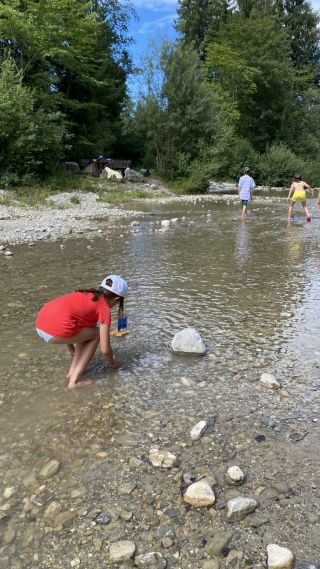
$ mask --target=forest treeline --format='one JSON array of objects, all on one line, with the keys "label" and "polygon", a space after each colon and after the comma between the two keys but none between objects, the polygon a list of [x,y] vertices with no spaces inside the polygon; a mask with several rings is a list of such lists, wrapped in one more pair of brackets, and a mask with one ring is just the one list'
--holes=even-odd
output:
[{"label": "forest treeline", "polygon": [[[133,163],[157,170],[165,179],[179,183],[187,190],[205,190],[210,179],[236,179],[244,165],[250,165],[258,182],[275,185],[287,184],[294,172],[301,172],[310,183],[320,185],[320,48],[319,16],[305,0],[195,0],[179,0],[176,22],[178,40],[151,46],[140,69],[133,69],[130,54],[129,20],[135,15],[131,6],[117,0],[2,0],[0,8],[0,182],[5,185],[22,183],[52,175],[61,160],[79,160],[103,154],[131,159]],[[127,79],[134,72],[140,89],[134,100],[128,98]]]}]

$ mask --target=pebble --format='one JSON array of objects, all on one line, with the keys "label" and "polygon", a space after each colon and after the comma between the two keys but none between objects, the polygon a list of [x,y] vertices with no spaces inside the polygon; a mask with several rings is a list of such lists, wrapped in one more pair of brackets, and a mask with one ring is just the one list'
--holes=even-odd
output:
[{"label": "pebble", "polygon": [[198,422],[192,429],[190,433],[191,437],[192,440],[196,440],[200,439],[202,435],[206,429],[207,425],[206,421],[202,420],[203,421]]},{"label": "pebble", "polygon": [[136,483],[134,482],[127,482],[129,483],[124,483],[120,485],[119,492],[118,490],[119,495],[130,495],[136,487]]},{"label": "pebble", "polygon": [[112,562],[117,563],[131,559],[135,553],[136,547],[135,542],[126,540],[122,540],[111,544],[109,552],[109,560],[112,564]]},{"label": "pebble", "polygon": [[263,373],[260,378],[259,380],[259,384],[263,387],[268,389],[275,390],[282,388],[280,384],[277,380],[272,374],[267,373]]},{"label": "pebble", "polygon": [[3,544],[7,545],[11,544],[14,540],[16,536],[16,532],[15,529],[11,528],[7,528],[2,535],[2,540]]},{"label": "pebble", "polygon": [[138,567],[142,569],[146,568],[151,569],[165,569],[167,562],[166,560],[160,552],[148,552],[150,553],[141,554],[135,557],[135,563]]},{"label": "pebble", "polygon": [[176,456],[168,451],[163,451],[153,448],[151,448],[149,454],[149,458],[152,465],[156,467],[169,468],[173,467],[176,463],[177,461]]},{"label": "pebble", "polygon": [[230,532],[217,532],[212,539],[209,540],[204,549],[206,553],[212,557],[220,555],[223,550],[227,547],[231,540],[234,535]]},{"label": "pebble", "polygon": [[109,524],[111,522],[112,518],[110,514],[106,512],[102,512],[97,516],[95,520],[97,524],[105,525]]},{"label": "pebble", "polygon": [[209,506],[215,503],[215,496],[213,491],[209,483],[204,480],[201,480],[189,486],[183,496],[185,502],[195,507]]},{"label": "pebble", "polygon": [[294,562],[294,556],[292,552],[288,549],[284,547],[281,547],[275,544],[269,544],[267,547],[267,563],[268,569],[292,569]]},{"label": "pebble", "polygon": [[231,466],[227,471],[226,477],[229,483],[233,484],[234,485],[240,485],[243,483],[244,479],[244,474],[240,467],[236,466]]},{"label": "pebble", "polygon": [[44,512],[44,518],[48,519],[53,518],[62,511],[62,507],[60,503],[56,501],[52,501],[47,507]]},{"label": "pebble", "polygon": [[41,480],[45,480],[51,478],[57,474],[59,470],[60,466],[60,462],[57,460],[50,460],[41,470],[39,473],[39,477]]},{"label": "pebble", "polygon": [[239,496],[227,502],[227,521],[232,522],[240,520],[255,510],[257,506],[256,500],[249,498]]},{"label": "pebble", "polygon": [[220,569],[220,563],[219,559],[211,559],[213,560],[209,560],[205,561],[202,567],[202,569]]},{"label": "pebble", "polygon": [[13,254],[10,250],[6,250],[4,253],[5,256],[8,257],[13,256]]}]

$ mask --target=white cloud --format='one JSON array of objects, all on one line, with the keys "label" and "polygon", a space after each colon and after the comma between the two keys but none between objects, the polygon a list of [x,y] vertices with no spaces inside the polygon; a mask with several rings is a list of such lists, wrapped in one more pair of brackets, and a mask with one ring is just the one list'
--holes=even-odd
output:
[{"label": "white cloud", "polygon": [[177,0],[131,0],[131,4],[136,8],[141,9],[146,8],[144,9],[155,10],[165,10],[175,8],[179,5]]},{"label": "white cloud", "polygon": [[148,34],[155,31],[156,30],[162,30],[169,26],[171,27],[173,23],[174,17],[175,19],[177,13],[173,12],[171,13],[166,15],[166,16],[152,20],[144,24],[138,31],[138,33],[143,34]]}]

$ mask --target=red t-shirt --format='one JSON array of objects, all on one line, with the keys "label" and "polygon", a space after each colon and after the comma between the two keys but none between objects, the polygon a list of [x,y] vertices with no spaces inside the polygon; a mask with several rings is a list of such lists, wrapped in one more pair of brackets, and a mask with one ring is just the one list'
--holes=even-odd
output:
[{"label": "red t-shirt", "polygon": [[111,321],[111,311],[106,299],[101,295],[97,301],[92,301],[93,293],[75,292],[56,298],[43,306],[38,315],[35,326],[46,333],[56,337],[65,338],[71,337],[79,333],[85,327],[95,327],[97,323],[103,323],[110,327]]}]

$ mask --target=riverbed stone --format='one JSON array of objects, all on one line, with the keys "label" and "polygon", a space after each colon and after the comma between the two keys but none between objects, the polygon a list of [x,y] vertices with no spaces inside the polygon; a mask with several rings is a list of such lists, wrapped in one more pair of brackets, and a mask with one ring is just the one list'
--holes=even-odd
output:
[{"label": "riverbed stone", "polygon": [[60,468],[60,462],[57,460],[52,460],[48,461],[46,465],[40,470],[39,475],[40,480],[45,480],[51,478],[57,474]]},{"label": "riverbed stone", "polygon": [[213,559],[211,560],[206,560],[203,564],[202,569],[220,569],[220,560],[218,559]]},{"label": "riverbed stone", "polygon": [[211,487],[206,480],[201,480],[189,486],[183,496],[185,502],[195,507],[209,506],[215,503],[215,495]]},{"label": "riverbed stone", "polygon": [[112,519],[111,515],[109,513],[105,512],[101,512],[96,518],[95,520],[97,524],[104,525],[106,525],[110,523]]},{"label": "riverbed stone", "polygon": [[135,564],[141,569],[165,569],[167,563],[166,560],[160,552],[148,552],[150,553],[141,554],[135,557]]},{"label": "riverbed stone", "polygon": [[14,541],[16,534],[16,532],[14,528],[10,527],[8,527],[3,533],[1,536],[1,540],[4,545],[8,545],[12,543]]},{"label": "riverbed stone", "polygon": [[227,502],[227,521],[232,522],[237,521],[242,519],[249,514],[255,510],[257,506],[257,503],[255,499],[239,496]]},{"label": "riverbed stone", "polygon": [[212,557],[220,555],[223,550],[227,547],[231,540],[234,535],[230,532],[216,532],[213,538],[209,539],[208,543],[206,544],[204,549],[206,553]]},{"label": "riverbed stone", "polygon": [[149,459],[153,466],[158,467],[167,468],[171,468],[175,465],[177,461],[176,456],[168,451],[165,451],[154,448],[151,448],[149,454]]},{"label": "riverbed stone", "polygon": [[132,541],[126,540],[123,540],[112,543],[110,546],[109,554],[109,558],[110,562],[117,563],[131,559],[135,553],[136,547],[135,543]]},{"label": "riverbed stone", "polygon": [[61,526],[63,527],[73,520],[75,516],[75,513],[70,511],[66,511],[59,514],[55,517],[54,522],[55,527]]},{"label": "riverbed stone", "polygon": [[198,422],[192,429],[190,433],[191,437],[192,440],[196,440],[200,439],[207,427],[207,425],[206,421],[202,420],[203,421]]},{"label": "riverbed stone", "polygon": [[275,544],[269,544],[267,547],[267,563],[268,569],[292,569],[294,562],[294,556],[292,552],[287,548],[279,546]]},{"label": "riverbed stone", "polygon": [[56,501],[52,501],[47,507],[44,512],[44,518],[48,519],[53,518],[60,513],[62,509],[62,505],[58,502]]},{"label": "riverbed stone", "polygon": [[185,328],[177,333],[173,338],[171,346],[173,351],[178,353],[182,353],[197,354],[202,355],[206,353],[206,348],[202,338],[196,330],[192,328]]},{"label": "riverbed stone", "polygon": [[243,483],[244,479],[244,474],[240,467],[236,466],[232,466],[228,468],[226,475],[227,481],[231,484],[236,485],[240,485]]},{"label": "riverbed stone", "polygon": [[269,373],[264,373],[260,376],[259,383],[260,385],[265,388],[273,390],[277,390],[281,388],[281,385],[273,375]]}]

